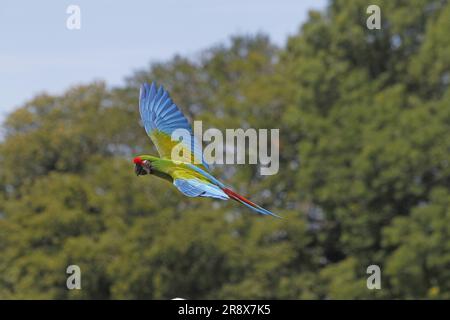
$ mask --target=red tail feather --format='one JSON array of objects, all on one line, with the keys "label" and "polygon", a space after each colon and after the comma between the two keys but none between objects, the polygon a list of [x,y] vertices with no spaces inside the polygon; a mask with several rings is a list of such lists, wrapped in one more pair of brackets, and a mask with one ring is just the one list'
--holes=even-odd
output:
[{"label": "red tail feather", "polygon": [[231,190],[226,188],[223,188],[224,193],[228,195],[231,198],[241,203],[260,214],[267,215],[271,215],[278,218],[282,218],[281,217],[263,208],[247,199]]},{"label": "red tail feather", "polygon": [[223,188],[223,190],[227,195],[236,200],[240,200],[254,207],[257,207],[257,205],[249,200],[231,190],[226,188]]}]

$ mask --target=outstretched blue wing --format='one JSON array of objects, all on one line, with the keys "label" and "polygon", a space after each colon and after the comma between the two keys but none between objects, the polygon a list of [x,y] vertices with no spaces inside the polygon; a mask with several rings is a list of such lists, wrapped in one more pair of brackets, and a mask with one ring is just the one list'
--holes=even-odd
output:
[{"label": "outstretched blue wing", "polygon": [[194,164],[209,170],[208,164],[204,161],[201,143],[198,140],[193,134],[191,126],[186,118],[170,97],[168,92],[161,85],[158,89],[156,85],[153,81],[151,85],[144,83],[141,87],[140,93],[139,108],[142,121],[147,134],[150,136],[162,158],[171,158],[173,148],[179,144],[179,141],[172,141],[171,137],[173,132],[178,129],[185,129],[189,134],[189,141],[183,140],[181,143],[185,152],[189,155],[189,158]]}]

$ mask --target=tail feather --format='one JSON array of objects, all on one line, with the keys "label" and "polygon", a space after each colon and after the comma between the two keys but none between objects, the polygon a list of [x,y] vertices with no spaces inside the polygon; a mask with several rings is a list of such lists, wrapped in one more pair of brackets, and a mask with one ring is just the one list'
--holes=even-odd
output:
[{"label": "tail feather", "polygon": [[261,214],[266,215],[270,215],[278,218],[282,218],[281,217],[277,215],[266,209],[265,209],[249,200],[242,196],[227,188],[223,188],[222,190],[231,198],[243,204],[253,210]]}]

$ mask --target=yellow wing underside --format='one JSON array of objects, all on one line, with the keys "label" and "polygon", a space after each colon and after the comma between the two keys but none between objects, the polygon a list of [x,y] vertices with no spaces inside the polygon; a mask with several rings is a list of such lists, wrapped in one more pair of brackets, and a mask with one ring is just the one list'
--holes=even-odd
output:
[{"label": "yellow wing underside", "polygon": [[194,153],[186,146],[178,141],[173,141],[170,136],[165,133],[158,130],[154,130],[149,136],[155,145],[158,152],[161,158],[164,158],[183,162],[190,163],[199,167],[204,170],[208,169],[201,163],[196,163]]}]

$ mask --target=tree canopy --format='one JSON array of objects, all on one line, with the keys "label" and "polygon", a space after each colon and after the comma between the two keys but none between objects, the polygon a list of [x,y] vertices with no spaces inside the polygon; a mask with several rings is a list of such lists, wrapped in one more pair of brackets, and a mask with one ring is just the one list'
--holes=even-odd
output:
[{"label": "tree canopy", "polygon": [[[232,37],[228,43],[207,49],[194,58],[177,56],[129,75],[124,86],[112,88],[101,82],[74,87],[59,95],[40,94],[10,114],[2,125],[4,136],[0,143],[0,298],[5,299],[169,299],[174,297],[240,299],[293,299],[450,298],[450,36],[450,3],[440,0],[391,1],[333,0],[323,12],[311,11],[307,22],[279,48],[264,34]],[[143,81],[156,81],[170,90],[172,97],[191,120],[203,120],[203,126],[219,128],[280,128],[280,172],[274,176],[260,176],[257,165],[215,165],[215,175],[269,209],[285,217],[281,220],[258,216],[235,203],[185,197],[166,182],[152,177],[135,177],[131,160],[137,153],[157,153],[139,122],[138,89]],[[82,268],[82,290],[66,290],[66,268],[73,263]],[[382,28],[371,30],[366,28],[366,7],[373,3],[381,7]],[[381,267],[382,290],[367,290],[367,267],[374,264]]]}]

